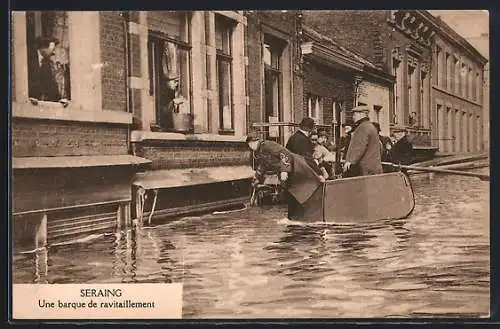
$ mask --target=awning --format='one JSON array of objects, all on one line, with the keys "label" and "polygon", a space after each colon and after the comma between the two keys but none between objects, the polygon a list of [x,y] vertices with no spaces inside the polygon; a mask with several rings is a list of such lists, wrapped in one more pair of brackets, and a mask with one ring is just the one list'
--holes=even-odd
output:
[{"label": "awning", "polygon": [[211,167],[180,169],[173,169],[150,171],[143,173],[136,173],[136,174],[133,184],[147,189],[156,189],[189,186],[245,179],[249,179],[253,177],[254,173],[253,169],[249,166],[224,166],[220,167]]},{"label": "awning", "polygon": [[130,165],[137,165],[151,163],[151,161],[143,158],[131,155],[107,155],[103,156],[66,156],[44,157],[12,157],[12,163],[13,169],[44,168],[64,168],[87,167],[107,166]]}]

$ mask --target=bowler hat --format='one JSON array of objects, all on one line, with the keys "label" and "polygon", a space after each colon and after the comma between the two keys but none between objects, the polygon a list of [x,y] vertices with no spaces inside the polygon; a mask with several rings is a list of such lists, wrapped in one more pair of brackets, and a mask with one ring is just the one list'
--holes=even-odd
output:
[{"label": "bowler hat", "polygon": [[313,129],[314,129],[315,123],[314,119],[313,119],[309,117],[304,117],[300,123],[300,128]]},{"label": "bowler hat", "polygon": [[369,112],[369,108],[366,106],[357,106],[355,107],[351,110],[353,113],[356,112],[368,114]]}]

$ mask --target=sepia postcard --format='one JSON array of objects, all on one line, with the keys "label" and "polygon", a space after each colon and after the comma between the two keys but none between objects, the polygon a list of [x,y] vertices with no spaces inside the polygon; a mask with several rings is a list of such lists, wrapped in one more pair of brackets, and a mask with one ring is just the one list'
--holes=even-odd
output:
[{"label": "sepia postcard", "polygon": [[12,320],[223,319],[328,319],[489,318],[490,312],[489,12],[485,10],[402,10],[19,11],[11,11],[11,213],[10,217]]}]

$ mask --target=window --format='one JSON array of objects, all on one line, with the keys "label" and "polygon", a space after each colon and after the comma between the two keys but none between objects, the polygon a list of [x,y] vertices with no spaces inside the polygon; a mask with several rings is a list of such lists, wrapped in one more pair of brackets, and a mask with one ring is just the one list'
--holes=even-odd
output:
[{"label": "window", "polygon": [[321,124],[322,122],[322,115],[321,111],[322,107],[322,97],[310,94],[307,97],[307,116],[313,118],[317,124]]},{"label": "window", "polygon": [[28,94],[33,103],[40,101],[60,102],[66,105],[71,98],[69,63],[70,59],[69,54],[69,40],[68,17],[67,12],[61,11],[34,11],[26,13],[26,17],[28,72]]},{"label": "window", "polygon": [[393,96],[393,112],[390,117],[390,122],[396,125],[402,116],[402,112],[403,108],[401,103],[402,101],[402,82],[403,74],[402,70],[404,65],[400,65],[401,60],[393,57],[392,73],[395,77],[395,80]]},{"label": "window", "polygon": [[[264,68],[264,122],[278,122],[282,120],[282,76],[281,57],[284,44],[283,41],[265,34],[263,47],[262,51]],[[279,138],[277,129],[271,129],[268,131],[270,138],[272,134],[275,138]]]},{"label": "window", "polygon": [[426,72],[422,71],[421,70],[420,77],[420,94],[419,92],[420,99],[420,105],[419,114],[417,120],[418,125],[423,127],[425,107],[425,100],[426,102],[425,93],[426,85],[425,85],[427,74]]},{"label": "window", "polygon": [[441,62],[440,64],[442,54],[441,50],[438,46],[436,49],[436,59],[435,63],[436,67],[436,81],[435,81],[437,86],[441,86],[441,77],[442,73]]},{"label": "window", "polygon": [[449,76],[451,71],[450,67],[451,65],[450,63],[451,59],[450,54],[447,52],[446,51],[445,56],[444,68],[443,77],[444,81],[442,87],[448,89],[450,88],[450,76]]},{"label": "window", "polygon": [[408,85],[408,90],[407,94],[408,102],[408,108],[410,112],[410,113],[414,112],[414,108],[415,104],[414,103],[413,94],[415,91],[414,81],[413,81],[415,73],[416,68],[412,65],[408,65],[408,79],[407,77]]},{"label": "window", "polygon": [[216,16],[215,25],[216,47],[217,52],[216,57],[216,83],[217,87],[219,104],[218,103],[219,115],[219,127],[221,132],[229,131],[232,132],[234,127],[233,116],[232,85],[232,35],[233,25],[231,21],[221,16]]},{"label": "window", "polygon": [[467,83],[466,85],[467,77],[467,69],[465,64],[463,63],[461,66],[460,77],[461,83],[461,87],[460,94],[462,97],[466,97],[466,93]]},{"label": "window", "polygon": [[379,123],[380,123],[380,113],[382,109],[382,106],[378,105],[374,105],[373,107],[375,115],[375,121]]},{"label": "window", "polygon": [[164,25],[164,31],[149,31],[148,47],[149,55],[150,95],[154,96],[156,116],[156,123],[161,130],[168,131],[176,130],[174,126],[175,121],[172,113],[191,113],[191,85],[190,62],[189,22],[188,24],[189,14],[181,12],[162,12],[162,14],[168,16],[164,19],[170,23]]}]

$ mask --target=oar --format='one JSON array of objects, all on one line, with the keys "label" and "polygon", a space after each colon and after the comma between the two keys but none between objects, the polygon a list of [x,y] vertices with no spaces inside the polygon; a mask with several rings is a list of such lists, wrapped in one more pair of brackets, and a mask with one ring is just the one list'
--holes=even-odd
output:
[{"label": "oar", "polygon": [[382,162],[383,165],[393,166],[392,167],[418,171],[435,173],[452,174],[465,176],[476,177],[482,179],[480,180],[489,181],[491,177],[487,174],[459,171],[457,170],[441,169],[434,167],[421,167],[401,165],[396,164],[388,162]]}]

